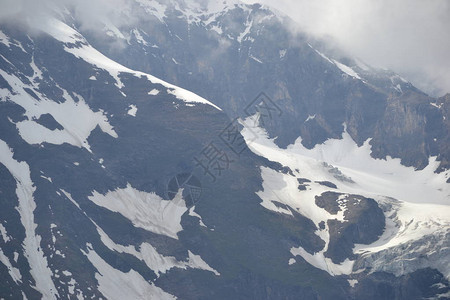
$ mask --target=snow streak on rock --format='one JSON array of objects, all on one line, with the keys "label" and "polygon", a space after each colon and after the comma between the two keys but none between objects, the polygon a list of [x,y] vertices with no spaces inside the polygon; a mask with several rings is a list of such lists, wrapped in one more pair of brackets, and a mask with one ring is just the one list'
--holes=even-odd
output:
[{"label": "snow streak on rock", "polygon": [[68,52],[99,68],[103,69],[109,72],[116,82],[116,86],[120,89],[124,87],[124,85],[120,79],[120,73],[126,73],[131,74],[137,77],[142,77],[147,78],[152,84],[160,84],[167,88],[167,92],[171,93],[181,100],[188,103],[198,103],[210,105],[219,110],[222,110],[220,108],[203,98],[191,92],[168,83],[151,75],[136,71],[130,69],[110,59],[88,44],[86,40],[76,31],[64,23],[56,19],[52,19],[47,24],[43,24],[40,30],[44,31],[58,40],[66,44],[65,49]]},{"label": "snow streak on rock", "polygon": [[[52,272],[48,267],[48,263],[41,248],[41,237],[36,234],[36,230],[37,224],[35,224],[34,213],[36,206],[33,196],[35,188],[30,175],[30,168],[26,162],[19,162],[13,159],[14,153],[4,141],[0,140],[0,162],[6,167],[16,180],[17,187],[16,192],[19,203],[17,209],[20,215],[21,221],[25,229],[25,238],[23,242],[24,251],[31,268],[31,273],[36,283],[36,289],[42,294],[44,299],[57,299],[58,293],[52,280]],[[15,274],[14,280],[20,280],[19,274]]]},{"label": "snow streak on rock", "polygon": [[171,300],[176,299],[176,297],[163,291],[161,288],[157,287],[152,283],[148,283],[140,274],[133,270],[125,273],[118,270],[112,267],[101,258],[94,250],[90,249],[89,251],[84,253],[97,270],[98,272],[95,276],[99,284],[98,289],[107,299],[112,300],[134,299],[138,300],[143,299],[152,299]]}]

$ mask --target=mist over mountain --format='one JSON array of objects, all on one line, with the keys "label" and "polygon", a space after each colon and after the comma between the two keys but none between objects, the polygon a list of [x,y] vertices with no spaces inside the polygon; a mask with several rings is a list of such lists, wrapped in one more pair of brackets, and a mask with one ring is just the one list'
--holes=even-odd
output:
[{"label": "mist over mountain", "polygon": [[[268,6],[237,1],[129,0],[61,1],[1,1],[0,24],[0,288],[0,299],[431,299],[450,299],[450,137],[450,96],[432,97],[395,70],[378,68],[358,58],[357,52],[310,30],[315,20],[304,22]],[[416,60],[415,71],[433,66]],[[416,54],[412,50],[401,63],[411,62]],[[436,2],[428,10],[436,11]]]},{"label": "mist over mountain", "polygon": [[[450,41],[448,33],[450,29],[450,21],[447,16],[450,12],[450,2],[443,0],[439,0],[426,2],[418,0],[374,1],[369,0],[341,1],[324,0],[314,1],[293,1],[289,0],[279,1],[264,0],[260,1],[285,13],[295,20],[299,29],[310,34],[315,37],[334,40],[338,47],[374,66],[395,70],[432,96],[442,96],[450,91],[450,63],[448,59],[448,54],[450,50]],[[258,1],[245,1],[249,3]]]}]

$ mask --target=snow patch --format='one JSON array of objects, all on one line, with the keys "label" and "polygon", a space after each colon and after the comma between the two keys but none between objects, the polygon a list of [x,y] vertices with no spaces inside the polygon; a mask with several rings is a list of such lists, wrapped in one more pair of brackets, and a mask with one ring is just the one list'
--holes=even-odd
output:
[{"label": "snow patch", "polygon": [[189,264],[195,266],[200,269],[209,271],[213,273],[217,276],[220,276],[220,273],[216,271],[216,270],[212,268],[198,255],[193,254],[191,251],[188,251],[189,259]]},{"label": "snow patch", "polygon": [[316,118],[316,117],[315,113],[314,115],[308,115],[307,119],[303,122],[305,123]]},{"label": "snow patch", "polygon": [[[188,269],[186,268],[200,269],[211,272],[220,277],[220,273],[211,267],[198,255],[193,254],[192,252],[188,251],[188,261],[179,261],[174,257],[168,257],[161,255],[150,243],[143,243],[137,248],[131,245],[127,246],[120,245],[116,243],[105,233],[103,229],[84,212],[68,192],[61,190],[65,195],[96,227],[98,233],[99,233],[101,240],[105,246],[114,251],[121,253],[126,253],[132,255],[145,262],[148,267],[155,272],[158,277],[173,268]],[[181,192],[173,201],[176,201],[177,197],[181,196]]]},{"label": "snow patch", "polygon": [[0,162],[6,167],[16,180],[16,193],[18,198],[19,204],[17,208],[22,223],[25,229],[25,238],[23,242],[23,248],[31,268],[30,272],[35,280],[37,290],[42,293],[44,298],[49,299],[57,299],[58,293],[52,280],[52,273],[48,266],[47,260],[40,246],[41,238],[36,232],[36,226],[34,218],[34,211],[37,207],[33,197],[33,194],[36,188],[31,179],[30,169],[27,163],[23,161],[19,162],[13,159],[14,153],[3,140],[0,140]]},{"label": "snow patch", "polygon": [[114,212],[118,212],[133,223],[134,226],[159,234],[178,239],[177,233],[183,230],[181,223],[181,216],[188,210],[183,199],[180,191],[172,201],[164,200],[154,193],[148,193],[136,190],[128,184],[126,188],[108,192],[105,196],[95,191],[89,199],[99,206],[106,208]]},{"label": "snow patch", "polygon": [[263,62],[259,59],[255,57],[251,54],[250,53],[249,57],[257,62],[261,64],[263,64]]},{"label": "snow patch", "polygon": [[362,78],[354,71],[354,70],[347,66],[337,61],[338,60],[333,60],[334,64],[343,72],[355,78],[360,79]]},{"label": "snow patch", "polygon": [[319,51],[313,48],[312,46],[308,44],[314,51],[327,61],[332,64],[334,64],[334,62],[329,58],[325,55]]},{"label": "snow patch", "polygon": [[189,216],[197,217],[199,220],[200,227],[201,226],[207,228],[207,227],[203,222],[202,218],[199,214],[194,211],[195,207],[194,205],[190,210],[189,208]]},{"label": "snow patch", "polygon": [[10,42],[9,37],[0,30],[0,43],[1,43],[7,46],[8,47],[10,47],[11,43]]},{"label": "snow patch", "polygon": [[223,33],[223,32],[222,28],[216,25],[212,26],[208,29],[216,32],[220,35],[224,34]]},{"label": "snow patch", "polygon": [[8,270],[8,272],[11,277],[16,284],[18,284],[22,282],[22,276],[19,269],[13,267],[10,261],[1,248],[0,249],[0,262],[4,264]]},{"label": "snow patch", "polygon": [[148,95],[150,95],[155,96],[159,94],[159,90],[155,89],[151,90],[149,93],[148,91]]},{"label": "snow patch", "polygon": [[439,104],[439,105],[435,103],[431,102],[430,101],[430,105],[431,105],[439,109],[443,108],[442,107],[442,104]]},{"label": "snow patch", "polygon": [[145,40],[141,34],[138,29],[136,29],[136,28],[132,30],[132,32],[134,35],[138,43],[139,43],[145,46],[149,46],[149,44]]},{"label": "snow patch", "polygon": [[332,276],[339,275],[346,275],[351,274],[354,262],[347,259],[341,264],[336,264],[332,262],[330,258],[324,257],[323,251],[313,254],[309,253],[301,247],[296,248],[292,248],[291,253],[295,256],[301,256],[306,261],[313,266],[319,269],[323,270],[327,272]]},{"label": "snow patch", "polygon": [[348,282],[349,284],[352,288],[355,287],[358,282],[358,280],[352,279],[348,279]]},{"label": "snow patch", "polygon": [[253,20],[251,21],[247,20],[245,24],[246,28],[245,29],[237,38],[238,43],[242,43],[243,38],[249,34],[253,25]]},{"label": "snow patch", "polygon": [[9,236],[8,235],[6,229],[3,225],[4,224],[0,224],[0,232],[2,236],[3,240],[5,244],[10,241],[11,241],[11,237]]},{"label": "snow patch", "polygon": [[136,105],[130,105],[127,114],[132,116],[135,117],[136,117],[137,110],[138,110]]},{"label": "snow patch", "polygon": [[176,299],[176,297],[167,293],[152,283],[147,282],[138,272],[131,270],[125,273],[114,268],[107,263],[93,250],[89,250],[87,253],[83,251],[83,252],[98,272],[95,276],[98,282],[98,290],[108,299],[114,300],[131,299],[143,300],[146,299],[159,299],[163,300],[168,299]]},{"label": "snow patch", "polygon": [[47,177],[43,175],[40,175],[40,177],[50,182],[51,184],[52,182],[52,178],[51,177]]},{"label": "snow patch", "polygon": [[186,268],[200,269],[212,272],[218,276],[221,274],[212,268],[199,256],[192,254],[189,250],[189,257],[187,262],[179,261],[174,257],[161,255],[150,243],[142,243],[137,249],[133,246],[125,246],[117,244],[92,220],[91,220],[95,225],[103,243],[110,249],[117,252],[130,254],[143,261],[151,270],[155,272],[158,277],[173,268],[188,269]]},{"label": "snow patch", "polygon": [[[40,100],[38,100],[28,94],[25,90],[25,84],[18,78],[0,70],[0,75],[13,87],[14,93],[8,92],[8,96],[10,100],[24,108],[27,119],[15,124],[22,138],[30,144],[40,144],[44,142],[59,145],[66,143],[79,147],[83,147],[90,151],[90,148],[87,140],[92,130],[99,126],[102,131],[115,138],[118,137],[103,111],[93,112],[82,97],[77,94],[76,99],[65,90],[61,90],[66,101],[62,103],[58,103],[52,100],[48,99],[37,91],[34,92],[39,96]],[[34,121],[42,115],[49,113],[64,129],[51,130]]]},{"label": "snow patch", "polygon": [[165,13],[168,7],[155,0],[136,0],[143,9],[148,13],[153,15],[157,18],[163,23],[164,23],[164,18],[166,18],[166,14]]}]

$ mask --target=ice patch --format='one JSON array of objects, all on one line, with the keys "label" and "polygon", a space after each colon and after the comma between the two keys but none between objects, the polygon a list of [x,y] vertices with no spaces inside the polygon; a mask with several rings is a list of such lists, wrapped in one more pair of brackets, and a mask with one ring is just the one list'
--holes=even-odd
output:
[{"label": "ice patch", "polygon": [[[384,202],[393,205],[387,214],[385,232],[377,241],[369,245],[355,245],[354,252],[362,256],[358,264],[362,267],[369,263],[373,272],[380,271],[384,271],[392,273],[398,276],[409,273],[421,268],[431,267],[437,269],[448,279],[450,279],[450,243],[447,237],[450,231],[450,206],[430,204],[400,202],[396,203],[389,199],[381,199],[377,201],[382,203]],[[407,265],[404,261],[408,261]]]},{"label": "ice patch", "polygon": [[[394,216],[388,218],[389,221],[386,227],[385,233],[375,242],[369,245],[355,245],[355,253],[379,252],[388,248],[404,244],[412,240],[417,240],[425,236],[450,228],[450,206],[442,205],[407,203],[399,203]],[[396,221],[400,223],[399,227],[391,220],[395,218]]]}]

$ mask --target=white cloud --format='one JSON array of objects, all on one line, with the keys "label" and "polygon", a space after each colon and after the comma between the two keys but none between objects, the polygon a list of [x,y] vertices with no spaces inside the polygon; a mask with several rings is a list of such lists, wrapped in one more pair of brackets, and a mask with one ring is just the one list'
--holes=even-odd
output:
[{"label": "white cloud", "polygon": [[438,94],[443,94],[450,91],[450,1],[446,0],[302,0],[263,0],[259,1],[245,0],[245,2],[259,2],[274,7],[287,14],[299,24],[301,29],[312,35],[323,38],[329,36],[335,39],[341,48],[375,66],[393,69],[409,79],[417,86],[431,93]]},{"label": "white cloud", "polygon": [[[297,22],[302,30],[317,37],[332,37],[342,49],[372,65],[391,69],[399,73],[411,81],[417,86],[432,94],[440,95],[450,91],[450,17],[450,0],[242,0],[247,3],[260,2],[272,6],[287,14]],[[0,21],[11,20],[29,23],[36,22],[48,16],[48,12],[55,11],[64,6],[72,10],[85,29],[101,29],[108,20],[117,27],[126,22],[136,21],[139,17],[127,12],[132,0],[0,0]],[[186,0],[197,2],[206,0]]]}]

